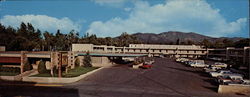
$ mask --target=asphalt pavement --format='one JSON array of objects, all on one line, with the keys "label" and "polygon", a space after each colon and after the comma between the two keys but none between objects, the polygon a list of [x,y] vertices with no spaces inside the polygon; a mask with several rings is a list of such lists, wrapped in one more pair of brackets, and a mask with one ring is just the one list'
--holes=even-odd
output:
[{"label": "asphalt pavement", "polygon": [[199,68],[194,68],[188,67],[182,64],[174,62],[174,60],[167,58],[155,58],[155,62],[151,69],[133,69],[125,65],[120,65],[118,66],[105,68],[92,74],[85,78],[77,82],[70,84],[63,84],[63,86],[28,86],[4,85],[0,85],[0,97],[48,97],[247,97],[243,95],[229,94],[218,94],[217,91],[218,86],[214,83],[214,79],[210,77]]}]

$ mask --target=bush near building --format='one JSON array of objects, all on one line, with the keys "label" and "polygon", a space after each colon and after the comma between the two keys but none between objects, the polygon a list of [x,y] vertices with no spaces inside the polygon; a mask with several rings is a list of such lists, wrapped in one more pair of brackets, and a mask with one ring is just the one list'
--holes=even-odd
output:
[{"label": "bush near building", "polygon": [[90,54],[89,53],[88,51],[87,53],[83,60],[84,67],[92,67],[91,58]]},{"label": "bush near building", "polygon": [[80,62],[79,58],[76,58],[75,63],[75,67],[79,67],[80,66]]},{"label": "bush near building", "polygon": [[33,69],[33,66],[28,62],[25,63],[23,69],[24,67],[24,71],[28,71]]},{"label": "bush near building", "polygon": [[38,68],[38,72],[41,73],[45,73],[49,71],[46,69],[46,67],[45,62],[41,60],[39,63]]}]

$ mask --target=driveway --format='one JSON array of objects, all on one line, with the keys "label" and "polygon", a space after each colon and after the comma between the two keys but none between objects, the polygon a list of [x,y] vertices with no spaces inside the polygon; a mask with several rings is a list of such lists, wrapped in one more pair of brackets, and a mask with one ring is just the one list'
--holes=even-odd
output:
[{"label": "driveway", "polygon": [[71,84],[67,85],[67,88],[73,88],[78,89],[79,93],[86,96],[101,97],[234,97],[243,96],[245,95],[223,94],[217,94],[217,85],[214,85],[212,78],[208,77],[208,75],[202,72],[201,68],[195,68],[187,67],[182,64],[174,62],[174,60],[166,58],[155,58],[155,63],[153,64],[153,68],[149,69],[133,69],[125,65],[107,68],[102,69],[102,70],[97,72],[78,82]]}]

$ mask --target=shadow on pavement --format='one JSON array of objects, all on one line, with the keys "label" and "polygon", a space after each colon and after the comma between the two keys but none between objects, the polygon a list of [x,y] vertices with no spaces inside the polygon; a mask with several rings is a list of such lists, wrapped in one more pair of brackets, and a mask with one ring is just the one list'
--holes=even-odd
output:
[{"label": "shadow on pavement", "polygon": [[207,89],[212,90],[212,91],[217,93],[218,87],[212,87],[202,86]]},{"label": "shadow on pavement", "polygon": [[30,82],[12,81],[8,81],[0,80],[0,97],[79,97],[79,94],[78,89],[65,88],[61,87],[55,87],[37,86],[33,86],[37,83]]},{"label": "shadow on pavement", "polygon": [[169,68],[181,71],[194,73],[199,74],[204,72],[200,71],[194,70],[195,71],[191,70],[182,69],[180,68],[168,67]]},{"label": "shadow on pavement", "polygon": [[212,85],[217,86],[219,84],[215,82],[215,79],[203,79],[204,81],[210,83]]}]

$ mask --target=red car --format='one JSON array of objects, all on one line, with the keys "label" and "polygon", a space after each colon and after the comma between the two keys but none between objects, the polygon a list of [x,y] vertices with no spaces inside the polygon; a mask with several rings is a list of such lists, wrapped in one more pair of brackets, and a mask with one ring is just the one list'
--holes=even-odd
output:
[{"label": "red car", "polygon": [[143,64],[143,65],[139,67],[143,69],[148,69],[152,67],[152,65],[146,64]]}]

